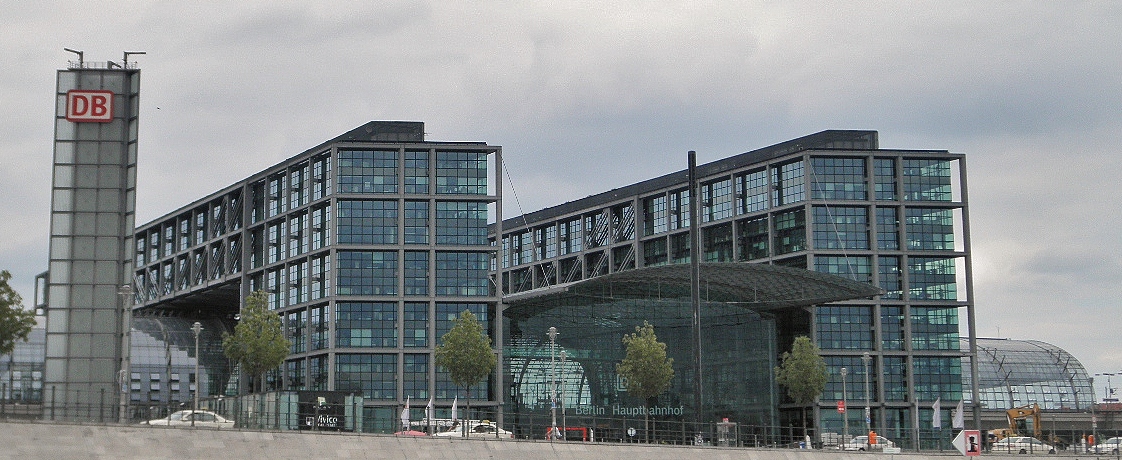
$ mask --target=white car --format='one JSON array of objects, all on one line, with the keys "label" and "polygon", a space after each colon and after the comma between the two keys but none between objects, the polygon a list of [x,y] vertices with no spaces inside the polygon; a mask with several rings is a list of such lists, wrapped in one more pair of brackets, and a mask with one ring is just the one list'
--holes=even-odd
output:
[{"label": "white car", "polygon": [[1122,437],[1113,437],[1095,445],[1091,448],[1094,453],[1099,454],[1106,454],[1117,455],[1120,450],[1120,444],[1122,444]]},{"label": "white car", "polygon": [[881,449],[888,447],[895,447],[895,443],[887,438],[877,435],[875,444],[868,444],[868,436],[862,435],[853,438],[841,446],[842,449],[848,451],[861,451]]},{"label": "white car", "polygon": [[[497,427],[493,422],[485,421],[469,421],[467,425],[466,437],[477,438],[505,438],[510,439],[514,437],[512,432]],[[436,433],[434,436],[441,437],[460,437],[464,436],[463,427],[460,422],[456,422],[446,431]]]},{"label": "white car", "polygon": [[213,412],[207,411],[182,410],[172,413],[168,417],[146,421],[141,424],[160,426],[174,426],[178,427],[189,426],[224,429],[222,428],[233,428],[235,423],[234,421],[227,419]]},{"label": "white car", "polygon": [[995,442],[991,445],[991,451],[995,453],[1011,453],[1026,454],[1030,453],[1037,454],[1046,454],[1055,453],[1055,448],[1052,446],[1032,437],[1018,436],[1020,437],[1008,437]]}]

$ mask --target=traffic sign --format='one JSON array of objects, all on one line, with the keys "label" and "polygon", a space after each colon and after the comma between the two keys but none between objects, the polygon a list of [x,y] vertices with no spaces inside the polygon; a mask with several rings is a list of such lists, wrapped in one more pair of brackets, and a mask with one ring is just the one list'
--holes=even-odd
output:
[{"label": "traffic sign", "polygon": [[846,411],[846,402],[842,400],[838,400],[840,401],[837,401],[837,409],[838,413],[845,413]]},{"label": "traffic sign", "polygon": [[979,430],[961,430],[951,443],[965,456],[980,456],[981,450],[981,438]]}]

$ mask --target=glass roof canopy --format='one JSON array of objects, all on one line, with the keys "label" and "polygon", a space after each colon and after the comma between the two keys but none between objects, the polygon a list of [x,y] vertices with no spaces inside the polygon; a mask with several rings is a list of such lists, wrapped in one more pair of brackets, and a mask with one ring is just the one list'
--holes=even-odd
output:
[{"label": "glass roof canopy", "polygon": [[[838,301],[871,297],[885,292],[881,288],[834,275],[775,265],[739,263],[701,263],[700,268],[701,301],[739,305],[757,311],[766,311],[794,307],[802,307]],[[569,305],[602,299],[636,299],[661,300],[690,298],[690,264],[672,264],[618,272],[567,284],[518,293],[503,297],[511,314],[523,314],[530,313],[519,309],[550,304],[563,299]]]}]

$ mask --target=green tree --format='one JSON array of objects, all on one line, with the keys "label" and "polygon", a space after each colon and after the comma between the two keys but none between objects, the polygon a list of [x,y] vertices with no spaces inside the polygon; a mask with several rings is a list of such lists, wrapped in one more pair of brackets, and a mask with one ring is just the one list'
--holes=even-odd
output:
[{"label": "green tree", "polygon": [[256,291],[247,298],[245,307],[241,310],[240,319],[232,334],[223,332],[223,350],[226,357],[240,364],[242,372],[254,380],[256,390],[264,391],[264,373],[276,368],[282,364],[290,349],[290,341],[284,336],[281,318],[277,314],[267,309],[267,294],[263,291]]},{"label": "green tree", "polygon": [[[636,326],[635,334],[625,334],[622,340],[626,350],[625,358],[617,365],[617,373],[625,380],[628,393],[641,398],[649,407],[654,405],[654,398],[668,388],[675,372],[672,367],[673,359],[666,356],[666,344],[658,341],[652,325],[645,321],[642,326]],[[645,436],[649,443],[649,414],[644,410]]]},{"label": "green tree", "polygon": [[22,304],[22,297],[8,284],[12,276],[8,270],[0,271],[0,355],[11,354],[17,340],[27,341],[29,335],[35,323],[35,315],[33,311],[24,310]]},{"label": "green tree", "polygon": [[798,404],[802,406],[802,422],[804,435],[808,434],[807,427],[806,410],[808,405],[816,400],[824,390],[828,376],[825,361],[821,356],[819,348],[807,336],[800,336],[795,339],[791,351],[782,353],[781,365],[775,368],[776,382],[780,385],[787,388],[787,394]]},{"label": "green tree", "polygon": [[[435,363],[449,372],[452,382],[465,390],[466,414],[470,414],[470,393],[466,390],[480,382],[494,370],[497,364],[497,358],[492,348],[492,343],[483,326],[470,311],[464,310],[454,321],[452,328],[440,338],[442,343],[435,348]],[[464,418],[470,420],[470,415]]]}]

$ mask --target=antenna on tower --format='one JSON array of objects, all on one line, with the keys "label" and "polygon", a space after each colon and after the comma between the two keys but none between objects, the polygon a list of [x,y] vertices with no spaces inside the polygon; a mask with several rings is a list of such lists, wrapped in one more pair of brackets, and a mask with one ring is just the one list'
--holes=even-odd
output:
[{"label": "antenna on tower", "polygon": [[64,50],[69,52],[74,53],[78,56],[78,67],[82,69],[84,62],[84,52],[67,48],[64,48]]},{"label": "antenna on tower", "polygon": [[124,54],[123,62],[123,66],[126,70],[128,67],[128,59],[130,55],[143,55],[147,53],[142,51],[138,52],[132,51],[133,52],[128,51],[125,51]]}]

